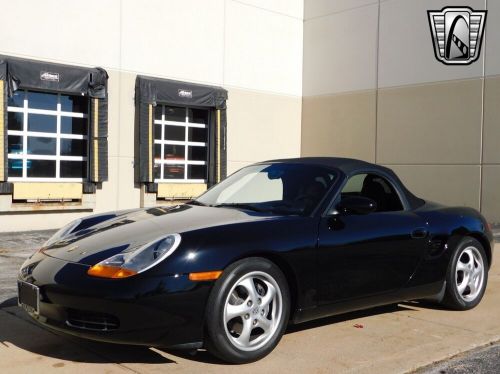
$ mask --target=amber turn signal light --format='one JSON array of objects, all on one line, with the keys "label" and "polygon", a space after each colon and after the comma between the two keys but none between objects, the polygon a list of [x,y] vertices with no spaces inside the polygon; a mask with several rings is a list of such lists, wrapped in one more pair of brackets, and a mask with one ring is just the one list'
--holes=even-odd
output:
[{"label": "amber turn signal light", "polygon": [[194,281],[206,281],[217,280],[220,276],[222,273],[222,271],[210,271],[208,272],[204,272],[190,273],[189,276],[189,280]]},{"label": "amber turn signal light", "polygon": [[87,274],[92,276],[104,278],[109,278],[113,279],[126,278],[137,274],[135,271],[123,268],[103,265],[98,264],[91,267],[87,272]]}]

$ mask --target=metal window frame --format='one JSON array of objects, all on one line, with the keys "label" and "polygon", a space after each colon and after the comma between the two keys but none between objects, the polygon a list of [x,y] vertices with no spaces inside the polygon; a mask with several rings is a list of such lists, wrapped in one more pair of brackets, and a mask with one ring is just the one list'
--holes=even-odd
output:
[{"label": "metal window frame", "polygon": [[[199,165],[208,166],[208,142],[195,142],[189,141],[189,128],[201,128],[208,129],[208,124],[189,122],[189,109],[193,109],[193,107],[184,106],[185,112],[185,122],[171,121],[165,119],[165,108],[171,106],[166,104],[159,104],[162,109],[161,119],[153,119],[153,138],[154,136],[154,125],[161,125],[161,139],[154,139],[153,146],[157,144],[161,145],[160,160],[154,159],[154,165],[160,165],[160,178],[155,178],[154,183],[207,183],[207,174],[205,179],[198,179],[188,178],[188,165]],[[165,145],[177,145],[184,146],[184,160],[167,160],[164,158],[165,152]],[[177,126],[185,128],[185,132],[184,141],[165,140],[165,125],[172,126]],[[164,165],[179,165],[184,167],[184,179],[164,179]],[[192,160],[188,160],[188,147],[206,147],[206,161]],[[208,113],[209,113],[209,109],[202,108]],[[209,172],[206,169],[206,174]]]},{"label": "metal window frame", "polygon": [[[14,113],[23,113],[23,130],[8,130],[6,135],[23,136],[23,148],[22,153],[10,153],[6,156],[10,159],[23,161],[22,177],[8,177],[8,182],[82,182],[88,179],[89,175],[88,154],[89,156],[89,135],[74,134],[69,134],[61,133],[61,117],[80,118],[87,119],[86,123],[87,129],[87,134],[89,130],[88,115],[84,113],[61,111],[61,96],[66,94],[57,93],[57,103],[56,110],[30,108],[27,94],[29,90],[23,89],[24,96],[23,101],[23,107],[18,107],[8,106],[6,111]],[[43,137],[56,139],[56,155],[30,155],[27,151],[29,137]],[[27,177],[27,168],[28,160],[43,160],[56,161],[56,177]],[[41,114],[56,117],[56,132],[44,132],[28,131],[28,114]],[[60,167],[61,161],[87,161],[87,169],[85,178],[64,178],[60,176]],[[61,155],[61,139],[66,139],[87,140],[86,152],[86,156],[65,156]],[[53,92],[36,91],[30,91],[34,92],[49,93],[53,94]],[[66,95],[70,97],[76,95]]]}]

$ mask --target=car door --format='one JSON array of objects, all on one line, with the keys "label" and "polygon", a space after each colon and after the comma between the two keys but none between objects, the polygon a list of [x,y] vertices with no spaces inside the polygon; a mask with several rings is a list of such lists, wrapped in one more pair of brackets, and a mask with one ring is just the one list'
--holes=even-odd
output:
[{"label": "car door", "polygon": [[362,196],[370,198],[378,204],[377,210],[368,214],[341,214],[333,209],[331,213],[321,219],[319,230],[318,259],[318,303],[323,305],[388,293],[398,290],[407,283],[425,252],[427,231],[425,221],[410,210],[405,209],[405,203],[401,198],[401,194],[387,178],[376,174],[358,174],[348,180],[335,202],[336,203],[350,196]]}]

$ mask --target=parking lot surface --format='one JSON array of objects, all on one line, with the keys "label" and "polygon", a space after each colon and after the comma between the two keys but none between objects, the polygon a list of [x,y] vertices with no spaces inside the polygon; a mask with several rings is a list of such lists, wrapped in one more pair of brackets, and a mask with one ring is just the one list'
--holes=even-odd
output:
[{"label": "parking lot surface", "polygon": [[[274,352],[261,361],[237,367],[240,373],[282,373],[330,373],[334,372],[363,373],[398,373],[411,371],[451,357],[466,351],[500,341],[500,324],[497,319],[500,314],[500,246],[496,245],[495,263],[490,272],[489,283],[485,296],[481,304],[473,310],[465,312],[449,311],[430,304],[411,302],[338,316],[291,327]],[[164,372],[183,373],[201,372],[208,373],[230,373],[235,371],[234,366],[224,364],[202,350],[193,356],[185,352],[178,352],[154,348],[104,344],[60,335],[44,329],[32,322],[25,312],[15,306],[15,276],[1,281],[9,284],[10,290],[1,294],[0,305],[0,360],[3,373],[32,373],[57,372],[64,373],[95,372],[116,373],[125,372],[148,373]],[[24,251],[13,261],[22,262],[22,257],[32,251]],[[12,253],[4,249],[4,256],[7,251],[12,262]],[[3,235],[0,248],[5,247]],[[31,238],[36,248],[37,238]],[[435,366],[425,370],[435,372]],[[0,264],[3,272],[6,262]]]},{"label": "parking lot surface", "polygon": [[56,230],[48,230],[46,231],[38,231],[15,233],[0,233],[0,305],[17,294],[16,275],[20,267],[27,257],[43,244]]},{"label": "parking lot surface", "polygon": [[471,373],[478,374],[498,374],[500,371],[500,343],[496,343],[460,354],[448,360],[422,368],[416,371],[415,374],[467,374]]}]

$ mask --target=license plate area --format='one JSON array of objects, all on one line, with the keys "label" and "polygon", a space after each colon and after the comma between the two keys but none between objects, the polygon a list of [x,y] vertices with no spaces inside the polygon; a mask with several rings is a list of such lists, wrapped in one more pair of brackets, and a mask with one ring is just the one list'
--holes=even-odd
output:
[{"label": "license plate area", "polygon": [[18,281],[18,304],[24,309],[30,313],[39,314],[39,307],[40,295],[39,288],[32,284],[20,281]]}]

